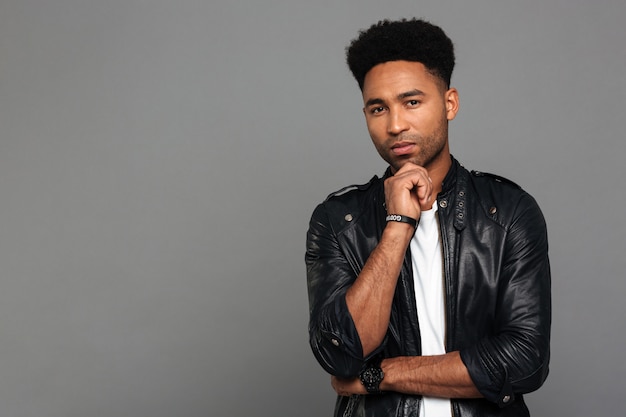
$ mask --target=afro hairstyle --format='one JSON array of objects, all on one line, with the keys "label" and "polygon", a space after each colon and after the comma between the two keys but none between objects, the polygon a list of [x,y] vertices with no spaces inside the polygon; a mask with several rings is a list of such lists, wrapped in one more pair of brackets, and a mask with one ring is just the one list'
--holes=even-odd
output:
[{"label": "afro hairstyle", "polygon": [[358,37],[352,41],[346,49],[346,54],[348,66],[359,86],[363,91],[364,80],[367,73],[375,66],[382,63],[401,60],[422,63],[430,73],[440,79],[449,87],[455,61],[453,44],[441,28],[421,19],[403,19],[396,21],[384,20],[372,25],[369,29],[360,31]]}]

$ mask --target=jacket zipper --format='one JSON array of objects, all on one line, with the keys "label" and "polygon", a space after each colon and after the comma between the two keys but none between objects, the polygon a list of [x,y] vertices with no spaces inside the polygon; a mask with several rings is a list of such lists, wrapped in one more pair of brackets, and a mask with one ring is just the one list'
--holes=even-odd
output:
[{"label": "jacket zipper", "polygon": [[[444,291],[444,321],[445,325],[444,334],[444,345],[446,353],[450,351],[449,339],[450,319],[450,308],[448,303],[450,296],[450,280],[451,275],[449,243],[448,237],[442,211],[438,208],[438,216],[441,238],[444,275],[443,279]],[[453,417],[457,417],[457,414],[454,400],[450,398],[451,414]],[[439,204],[439,195],[436,202]],[[457,243],[460,239],[455,239]]]}]

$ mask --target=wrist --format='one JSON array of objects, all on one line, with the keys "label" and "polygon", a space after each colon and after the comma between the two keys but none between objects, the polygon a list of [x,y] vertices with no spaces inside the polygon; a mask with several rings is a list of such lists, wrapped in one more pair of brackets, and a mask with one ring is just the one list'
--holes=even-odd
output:
[{"label": "wrist", "polygon": [[414,229],[416,229],[418,225],[418,220],[412,217],[407,216],[399,214],[388,214],[385,219],[388,224],[391,223],[402,223],[410,225]]},{"label": "wrist", "polygon": [[382,361],[379,365],[382,371],[385,376],[381,382],[379,387],[381,391],[397,391],[394,381],[394,377],[396,377],[397,371],[393,369],[397,364],[398,357],[394,358],[387,358]]},{"label": "wrist", "polygon": [[403,222],[391,221],[387,221],[384,229],[383,230],[383,236],[393,239],[399,239],[407,244],[411,239],[415,233],[416,229],[412,224]]}]

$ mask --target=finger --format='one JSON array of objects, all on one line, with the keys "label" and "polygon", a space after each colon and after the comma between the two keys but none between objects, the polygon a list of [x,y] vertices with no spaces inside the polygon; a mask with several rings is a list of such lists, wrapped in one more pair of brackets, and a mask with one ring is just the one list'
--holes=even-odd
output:
[{"label": "finger", "polygon": [[421,176],[418,178],[416,188],[415,186],[417,196],[421,207],[423,207],[432,201],[432,197],[433,185],[430,177],[426,174]]}]

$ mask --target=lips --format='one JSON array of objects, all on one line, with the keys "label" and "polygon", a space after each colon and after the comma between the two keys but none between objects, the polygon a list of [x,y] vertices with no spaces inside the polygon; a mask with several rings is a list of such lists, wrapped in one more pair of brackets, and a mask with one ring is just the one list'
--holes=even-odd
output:
[{"label": "lips", "polygon": [[391,147],[391,151],[397,156],[406,155],[412,153],[416,146],[414,143],[410,142],[401,142],[395,144]]}]

